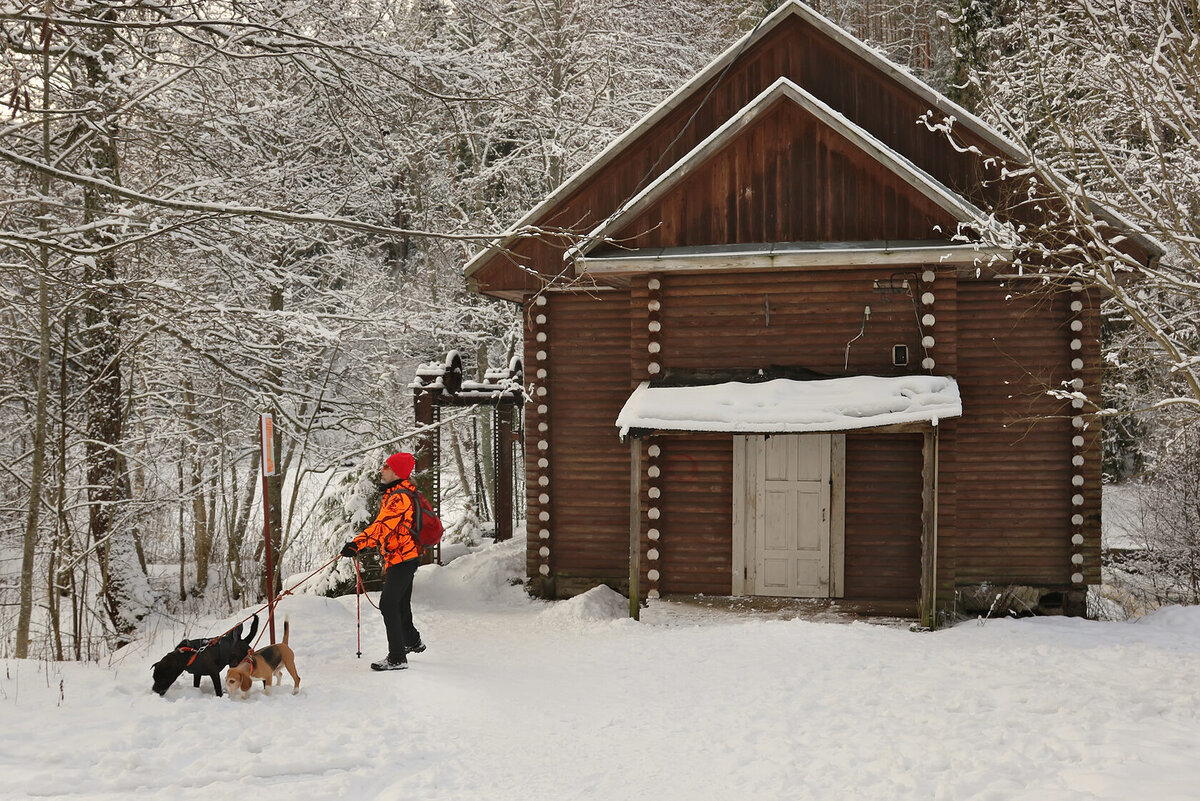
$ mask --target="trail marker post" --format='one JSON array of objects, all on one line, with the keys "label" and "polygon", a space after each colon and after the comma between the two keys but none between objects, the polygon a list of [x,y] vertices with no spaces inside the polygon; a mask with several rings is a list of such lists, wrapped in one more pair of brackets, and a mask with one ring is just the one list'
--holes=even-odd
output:
[{"label": "trail marker post", "polygon": [[260,434],[262,477],[262,502],[264,514],[264,528],[266,571],[266,587],[268,599],[268,618],[271,643],[275,643],[274,605],[275,601],[274,561],[271,525],[270,495],[268,489],[268,479],[276,474],[274,446],[273,416],[269,413],[262,413],[260,417]]}]

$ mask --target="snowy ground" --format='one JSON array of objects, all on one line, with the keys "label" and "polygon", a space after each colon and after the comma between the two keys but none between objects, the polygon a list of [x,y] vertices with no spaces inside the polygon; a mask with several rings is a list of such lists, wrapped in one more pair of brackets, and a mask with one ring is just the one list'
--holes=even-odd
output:
[{"label": "snowy ground", "polygon": [[150,665],[181,637],[218,632],[242,616],[205,621],[204,631],[166,631],[100,665],[4,661],[0,687],[0,798],[109,799],[436,799],[890,799],[1156,799],[1196,799],[1200,773],[1200,608],[1165,608],[1135,623],[1101,623],[1058,618],[969,622],[935,633],[917,633],[892,625],[781,620],[669,602],[653,603],[640,624],[624,619],[625,601],[604,589],[558,604],[531,601],[508,580],[522,573],[524,542],[517,540],[417,572],[415,615],[429,647],[405,673],[371,673],[367,663],[386,651],[377,611],[363,602],[363,658],[355,658],[355,599],[293,596],[283,600],[303,685],[299,695],[289,695],[290,679],[269,698],[256,688],[248,700],[216,699],[207,680],[198,691],[185,676],[162,699],[150,692]]}]

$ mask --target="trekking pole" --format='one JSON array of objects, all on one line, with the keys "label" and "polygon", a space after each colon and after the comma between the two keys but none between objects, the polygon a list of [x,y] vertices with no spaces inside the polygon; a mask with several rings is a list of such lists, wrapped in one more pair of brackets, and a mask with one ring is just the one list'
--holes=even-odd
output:
[{"label": "trekking pole", "polygon": [[355,556],[353,561],[356,575],[356,617],[357,639],[357,650],[356,655],[361,660],[361,601],[362,585],[357,556]]}]

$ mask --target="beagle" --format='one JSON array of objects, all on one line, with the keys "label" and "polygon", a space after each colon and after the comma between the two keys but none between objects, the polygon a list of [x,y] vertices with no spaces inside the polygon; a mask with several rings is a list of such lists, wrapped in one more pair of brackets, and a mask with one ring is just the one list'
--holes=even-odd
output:
[{"label": "beagle", "polygon": [[285,619],[283,638],[280,643],[270,645],[258,652],[251,651],[239,664],[229,669],[226,675],[225,684],[231,697],[239,690],[243,699],[248,695],[253,679],[259,679],[263,681],[264,694],[269,694],[272,683],[281,685],[283,668],[287,669],[293,679],[294,685],[292,694],[298,693],[300,681],[294,662],[294,653],[288,645],[289,621]]}]

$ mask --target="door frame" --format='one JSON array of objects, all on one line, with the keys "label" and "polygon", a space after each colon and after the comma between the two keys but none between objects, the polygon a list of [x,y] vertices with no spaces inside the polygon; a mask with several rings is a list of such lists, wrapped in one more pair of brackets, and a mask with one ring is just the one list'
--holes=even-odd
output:
[{"label": "door frame", "polygon": [[[755,521],[757,513],[757,470],[759,452],[767,436],[807,436],[802,434],[752,435],[738,434],[733,436],[733,502],[732,595],[757,595]],[[833,432],[828,434],[830,438],[830,533],[829,576],[830,598],[839,598],[844,596],[845,532],[845,433]]]}]

